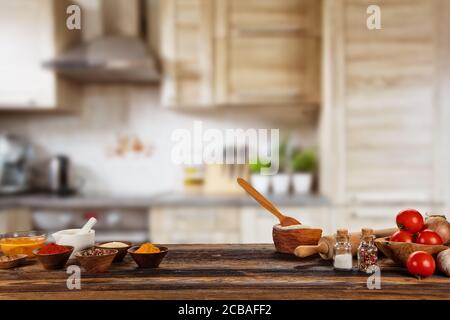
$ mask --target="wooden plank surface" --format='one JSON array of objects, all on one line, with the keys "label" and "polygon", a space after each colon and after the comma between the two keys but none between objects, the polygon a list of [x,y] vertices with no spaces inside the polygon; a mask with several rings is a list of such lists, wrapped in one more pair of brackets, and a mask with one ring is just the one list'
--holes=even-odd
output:
[{"label": "wooden plank surface", "polygon": [[158,270],[138,270],[128,256],[124,263],[115,264],[106,274],[81,274],[81,290],[68,290],[66,286],[67,275],[65,271],[45,271],[34,261],[23,267],[10,270],[0,270],[0,299],[450,299],[450,279],[439,275],[423,280],[418,280],[408,275],[406,271],[384,260],[381,263],[381,290],[369,290],[366,285],[368,276],[357,272],[335,272],[330,263],[317,258],[300,259],[275,253],[272,245],[170,245],[169,253]]}]

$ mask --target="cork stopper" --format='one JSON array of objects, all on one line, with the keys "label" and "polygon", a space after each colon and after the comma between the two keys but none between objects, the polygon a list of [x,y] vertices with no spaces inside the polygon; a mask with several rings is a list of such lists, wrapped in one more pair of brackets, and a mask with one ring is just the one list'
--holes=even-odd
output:
[{"label": "cork stopper", "polygon": [[336,240],[340,242],[347,241],[348,241],[348,230],[346,229],[338,229],[337,231]]},{"label": "cork stopper", "polygon": [[361,233],[361,239],[366,240],[366,241],[374,238],[374,233],[373,229],[369,228],[362,228]]}]

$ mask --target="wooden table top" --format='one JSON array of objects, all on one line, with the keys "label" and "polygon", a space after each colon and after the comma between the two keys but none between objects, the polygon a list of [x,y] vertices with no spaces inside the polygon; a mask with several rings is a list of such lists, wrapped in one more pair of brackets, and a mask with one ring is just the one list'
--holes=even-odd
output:
[{"label": "wooden table top", "polygon": [[68,290],[66,283],[68,276],[65,270],[49,271],[43,270],[36,261],[31,261],[26,265],[16,269],[0,270],[0,299],[450,299],[450,278],[438,275],[422,280],[418,280],[408,274],[406,270],[396,266],[386,260],[381,260],[381,290],[368,290],[367,285],[368,275],[356,272],[335,272],[330,263],[317,257],[302,259],[291,256],[275,253],[273,245],[223,245],[169,245],[169,252],[159,269],[138,269],[128,255],[123,263],[114,264],[106,274],[81,274],[81,290]]}]

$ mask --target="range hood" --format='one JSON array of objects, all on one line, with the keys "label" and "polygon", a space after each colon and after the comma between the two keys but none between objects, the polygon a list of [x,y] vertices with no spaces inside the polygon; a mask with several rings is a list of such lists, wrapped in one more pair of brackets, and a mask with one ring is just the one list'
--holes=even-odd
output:
[{"label": "range hood", "polygon": [[144,36],[147,31],[146,11],[145,2],[141,0],[127,1],[124,7],[124,1],[110,0],[101,2],[101,14],[103,29],[103,35],[93,40],[71,48],[49,61],[45,62],[44,66],[67,78],[84,82],[109,82],[118,83],[122,82],[143,83],[153,83],[159,80],[159,68],[155,58],[150,51],[149,45],[144,42]]}]

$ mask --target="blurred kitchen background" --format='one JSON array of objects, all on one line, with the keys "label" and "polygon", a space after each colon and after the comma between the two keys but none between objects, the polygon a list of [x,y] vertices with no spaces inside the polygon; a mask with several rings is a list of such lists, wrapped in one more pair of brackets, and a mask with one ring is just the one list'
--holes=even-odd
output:
[{"label": "blurred kitchen background", "polygon": [[[286,214],[297,218],[305,224],[323,228],[327,234],[342,226],[355,231],[362,227],[393,227],[395,214],[402,208],[414,207],[425,213],[447,213],[450,207],[450,0],[380,0],[382,30],[369,30],[366,24],[369,0],[77,0],[0,0],[0,232],[36,229],[50,232],[80,226],[92,215],[99,221],[95,228],[98,240],[153,241],[159,243],[271,242],[271,228],[277,221],[242,192],[234,181],[238,174],[248,178]],[[171,161],[171,133],[180,127],[191,131],[196,120],[202,121],[205,129],[280,128],[283,166],[279,175],[270,178],[258,175],[259,166],[178,166]],[[72,3],[81,6],[81,31],[66,28],[67,9]]]}]

